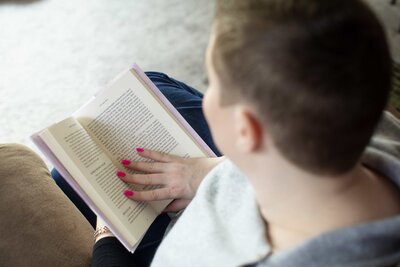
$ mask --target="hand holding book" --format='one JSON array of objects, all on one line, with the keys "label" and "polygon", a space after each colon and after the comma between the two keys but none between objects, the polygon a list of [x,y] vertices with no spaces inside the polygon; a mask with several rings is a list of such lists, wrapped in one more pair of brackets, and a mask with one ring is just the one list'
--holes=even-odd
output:
[{"label": "hand holding book", "polygon": [[[147,230],[158,215],[164,210],[176,210],[184,207],[189,203],[206,172],[197,161],[187,161],[183,159],[214,157],[213,152],[136,64],[129,70],[120,75],[71,116],[33,135],[32,139],[81,198],[105,223],[116,237],[130,252],[134,251]],[[114,174],[123,170],[127,178],[153,178],[155,174],[164,180],[157,181],[156,186],[148,185],[144,182],[126,183]],[[137,154],[132,147],[138,145],[173,156],[157,156],[156,152],[147,154],[147,150]],[[129,169],[122,164],[125,158],[133,162]],[[137,193],[129,199],[123,195],[124,191]],[[149,194],[159,201],[134,201],[136,197],[138,200],[149,199]],[[185,164],[193,164],[193,172],[188,172]],[[137,171],[146,172],[152,176],[140,176]],[[160,195],[162,188],[170,194]],[[150,163],[136,163],[139,161],[150,161]],[[175,199],[180,200],[168,206]]]},{"label": "hand holding book", "polygon": [[148,185],[152,186],[156,185],[161,186],[145,191],[134,191],[130,190],[125,192],[127,197],[136,201],[149,201],[175,199],[164,210],[164,212],[173,212],[178,211],[186,207],[196,194],[197,189],[201,182],[209,171],[224,159],[224,157],[214,158],[183,158],[137,147],[136,152],[143,158],[151,160],[151,162],[133,161],[125,159],[120,162],[127,168],[132,170],[141,172],[141,174],[128,174],[121,170],[117,174],[120,179],[125,182],[131,184]]}]

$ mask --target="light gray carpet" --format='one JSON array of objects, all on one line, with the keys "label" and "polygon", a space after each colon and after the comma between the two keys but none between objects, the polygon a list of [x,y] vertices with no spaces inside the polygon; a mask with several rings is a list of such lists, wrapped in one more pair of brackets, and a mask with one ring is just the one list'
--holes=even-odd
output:
[{"label": "light gray carpet", "polygon": [[[29,135],[38,130],[69,115],[94,94],[98,89],[133,62],[137,62],[143,69],[163,71],[200,89],[205,90],[204,82],[203,59],[212,16],[213,0],[147,0],[143,1],[135,0],[44,0],[6,1],[2,0],[0,7],[0,142],[14,142],[23,143],[33,147],[29,140]],[[382,18],[391,38],[394,56],[400,59],[400,36],[394,33],[400,22],[400,2],[396,8],[391,6],[384,0],[369,0]]]},{"label": "light gray carpet", "polygon": [[29,135],[38,130],[69,115],[92,96],[98,89],[123,70],[129,67],[131,63],[136,62],[145,70],[159,70],[179,78],[199,88],[204,89],[203,57],[208,37],[209,27],[212,15],[212,1],[187,0],[183,1],[175,0],[118,1],[100,0],[41,0],[25,4],[3,1],[0,5],[0,142],[16,142],[29,144]]}]

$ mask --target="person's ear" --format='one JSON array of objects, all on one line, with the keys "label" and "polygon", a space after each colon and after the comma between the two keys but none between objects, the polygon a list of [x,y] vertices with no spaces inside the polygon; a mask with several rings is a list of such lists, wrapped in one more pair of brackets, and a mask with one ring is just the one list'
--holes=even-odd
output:
[{"label": "person's ear", "polygon": [[261,147],[263,140],[263,129],[261,123],[251,111],[242,106],[241,106],[236,109],[235,116],[235,136],[237,149],[245,153],[253,152],[257,150]]}]

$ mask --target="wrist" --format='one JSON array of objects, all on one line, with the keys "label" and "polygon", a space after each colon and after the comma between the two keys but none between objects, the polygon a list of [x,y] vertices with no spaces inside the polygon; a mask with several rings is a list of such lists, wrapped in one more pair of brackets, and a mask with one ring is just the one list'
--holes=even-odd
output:
[{"label": "wrist", "polygon": [[94,233],[94,239],[95,243],[101,239],[107,237],[112,237],[113,235],[107,226],[99,226],[101,227],[97,227],[95,232]]},{"label": "wrist", "polygon": [[210,171],[226,159],[226,157],[224,156],[219,156],[221,157],[209,158],[209,163],[208,170],[207,174]]},{"label": "wrist", "polygon": [[226,160],[226,156],[220,156],[219,158],[218,156],[215,164],[214,167],[225,160]]},{"label": "wrist", "polygon": [[95,243],[96,243],[100,240],[107,237],[113,237],[115,236],[111,233],[103,233],[105,234],[98,235],[96,239],[95,237]]}]

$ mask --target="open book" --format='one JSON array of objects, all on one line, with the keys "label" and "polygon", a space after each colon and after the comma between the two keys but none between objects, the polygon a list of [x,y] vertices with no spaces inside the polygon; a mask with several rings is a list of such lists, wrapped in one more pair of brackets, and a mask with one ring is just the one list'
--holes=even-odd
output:
[{"label": "open book", "polygon": [[129,251],[133,252],[141,239],[156,217],[171,201],[136,202],[125,197],[123,193],[125,189],[142,190],[149,190],[150,186],[131,185],[123,182],[116,175],[116,171],[121,170],[131,172],[120,163],[121,159],[142,160],[135,152],[135,147],[141,147],[184,157],[202,157],[215,156],[212,151],[188,124],[136,64],[131,69],[121,74],[70,117],[43,130],[33,135],[32,140],[60,173],[95,213],[106,222],[112,232]]}]

